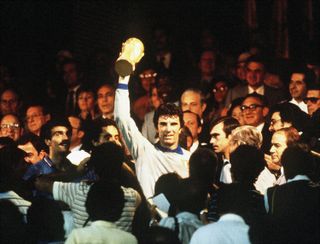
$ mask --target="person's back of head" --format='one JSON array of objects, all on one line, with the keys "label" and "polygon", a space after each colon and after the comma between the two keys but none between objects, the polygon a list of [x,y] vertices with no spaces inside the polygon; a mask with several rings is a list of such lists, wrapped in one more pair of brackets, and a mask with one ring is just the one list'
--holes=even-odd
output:
[{"label": "person's back of head", "polygon": [[306,145],[296,143],[298,144],[293,144],[287,147],[284,151],[281,158],[281,162],[283,166],[284,170],[284,173],[287,179],[291,179],[298,175],[305,175],[310,176],[312,167],[312,157]]},{"label": "person's back of head", "polygon": [[205,185],[209,187],[215,182],[215,177],[217,168],[218,160],[217,155],[211,150],[206,148],[202,148],[200,147],[192,154],[189,160],[189,166],[190,178],[201,181]]},{"label": "person's back of head", "polygon": [[44,241],[48,242],[57,241],[64,241],[64,231],[63,227],[64,223],[63,215],[57,202],[51,199],[40,197],[33,199],[32,204],[28,210],[27,215],[28,225],[28,229],[31,239],[37,242]]},{"label": "person's back of head", "polygon": [[125,158],[123,148],[112,142],[107,142],[93,148],[90,160],[88,162],[88,167],[94,170],[101,180],[105,179],[112,180],[110,179],[120,180],[121,168]]},{"label": "person's back of head", "polygon": [[24,160],[25,152],[13,145],[9,145],[0,149],[0,191],[16,190],[18,187],[17,183],[19,182],[26,171],[28,165]]},{"label": "person's back of head", "polygon": [[89,217],[91,221],[103,220],[106,221],[113,222],[117,221],[120,217],[125,203],[124,194],[123,190],[119,184],[107,181],[98,181],[92,185],[88,193],[87,199],[85,204]]},{"label": "person's back of head", "polygon": [[171,229],[159,226],[154,226],[150,228],[149,229],[145,235],[145,238],[141,239],[139,243],[144,244],[179,244],[181,243],[177,235]]},{"label": "person's back of head", "polygon": [[204,209],[205,205],[205,201],[207,200],[207,187],[203,186],[202,182],[189,178],[185,179],[180,180],[178,198],[177,203],[177,207],[179,212],[189,212],[194,214],[199,215],[201,210]]},{"label": "person's back of head", "polygon": [[231,153],[230,157],[231,167],[231,171],[233,182],[242,184],[243,186],[253,187],[253,185],[260,173],[264,168],[266,164],[264,159],[264,155],[262,151],[257,148],[253,146],[247,145],[240,145],[235,151]]},{"label": "person's back of head", "polygon": [[16,206],[11,202],[7,200],[0,200],[0,241],[2,244],[9,243],[26,243],[25,237],[25,226],[23,222],[23,216],[19,211],[18,207]]}]

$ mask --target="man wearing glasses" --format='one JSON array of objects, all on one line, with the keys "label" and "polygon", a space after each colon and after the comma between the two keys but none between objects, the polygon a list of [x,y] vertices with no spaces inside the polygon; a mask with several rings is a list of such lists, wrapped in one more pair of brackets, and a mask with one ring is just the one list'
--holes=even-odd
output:
[{"label": "man wearing glasses", "polygon": [[304,101],[307,105],[309,115],[312,116],[315,112],[319,110],[320,106],[320,85],[311,85],[313,86],[309,86],[306,97],[305,96]]},{"label": "man wearing glasses", "polygon": [[268,115],[269,111],[265,97],[256,93],[254,93],[246,96],[243,101],[241,107],[240,107],[243,114],[243,116],[244,124],[253,126],[257,128],[257,130],[261,132],[263,136],[263,143],[261,148],[263,152],[268,152],[270,144],[271,136],[269,129],[268,131],[269,126],[265,124],[265,120],[267,115]]},{"label": "man wearing glasses", "polygon": [[1,119],[0,128],[1,126],[0,135],[2,137],[9,137],[15,141],[19,140],[23,132],[23,130],[20,122],[17,116],[13,114],[7,114]]}]

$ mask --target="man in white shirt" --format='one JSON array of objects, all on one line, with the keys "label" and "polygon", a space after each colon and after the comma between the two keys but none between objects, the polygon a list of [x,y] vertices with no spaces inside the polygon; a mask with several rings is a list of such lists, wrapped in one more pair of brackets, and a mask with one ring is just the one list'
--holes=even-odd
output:
[{"label": "man in white shirt", "polygon": [[230,146],[231,132],[241,124],[235,119],[230,117],[226,117],[218,120],[211,126],[210,134],[211,138],[210,142],[213,146],[213,151],[222,155],[222,161],[220,166],[221,168],[221,174],[218,169],[218,174],[216,178],[221,182],[226,183],[232,183],[231,173],[230,171],[231,165],[229,161],[230,157]]},{"label": "man in white shirt", "polygon": [[286,148],[299,140],[300,138],[298,131],[294,127],[283,128],[275,132],[272,137],[271,144],[270,152],[271,156],[271,159],[267,160],[267,166],[260,174],[255,184],[256,189],[265,195],[266,189],[275,185],[280,185],[285,183],[286,181],[285,177],[283,173],[283,170],[281,162],[281,157],[283,153]]},{"label": "man in white shirt", "polygon": [[182,111],[174,104],[162,104],[156,111],[154,117],[154,123],[159,135],[159,142],[155,145],[151,144],[140,132],[130,115],[130,104],[128,88],[129,76],[125,77],[119,77],[119,83],[116,91],[114,115],[116,123],[121,131],[126,144],[131,153],[132,157],[136,160],[136,171],[138,179],[145,195],[148,198],[154,195],[154,187],[155,183],[161,175],[172,172],[175,172],[184,178],[189,176],[188,167],[188,162],[190,155],[190,153],[179,146],[179,134],[183,125]]},{"label": "man in white shirt", "polygon": [[291,97],[290,103],[294,104],[300,108],[303,112],[308,113],[307,104],[302,100],[305,98],[307,91],[307,84],[312,82],[312,72],[307,70],[308,69],[297,69],[292,71],[289,86],[289,90]]}]

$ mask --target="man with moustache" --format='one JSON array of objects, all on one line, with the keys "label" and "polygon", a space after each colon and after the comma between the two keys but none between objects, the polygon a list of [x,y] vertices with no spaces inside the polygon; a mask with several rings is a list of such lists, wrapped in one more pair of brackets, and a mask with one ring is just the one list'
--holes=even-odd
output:
[{"label": "man with moustache", "polygon": [[63,172],[68,170],[74,167],[66,158],[66,156],[69,152],[70,141],[72,129],[70,124],[68,120],[64,119],[55,119],[51,120],[41,128],[40,136],[48,147],[48,156],[44,157],[42,160],[35,164],[29,165],[28,169],[23,178],[24,180],[28,180],[33,177],[52,173],[59,172]]}]

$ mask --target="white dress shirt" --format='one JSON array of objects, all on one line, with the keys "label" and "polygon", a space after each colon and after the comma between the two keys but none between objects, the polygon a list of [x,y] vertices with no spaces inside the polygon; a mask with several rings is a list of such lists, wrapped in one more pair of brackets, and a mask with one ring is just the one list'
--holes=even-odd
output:
[{"label": "white dress shirt", "polygon": [[289,102],[297,106],[304,112],[308,114],[308,110],[307,105],[304,101],[299,102],[297,101],[293,98],[289,101]]}]

